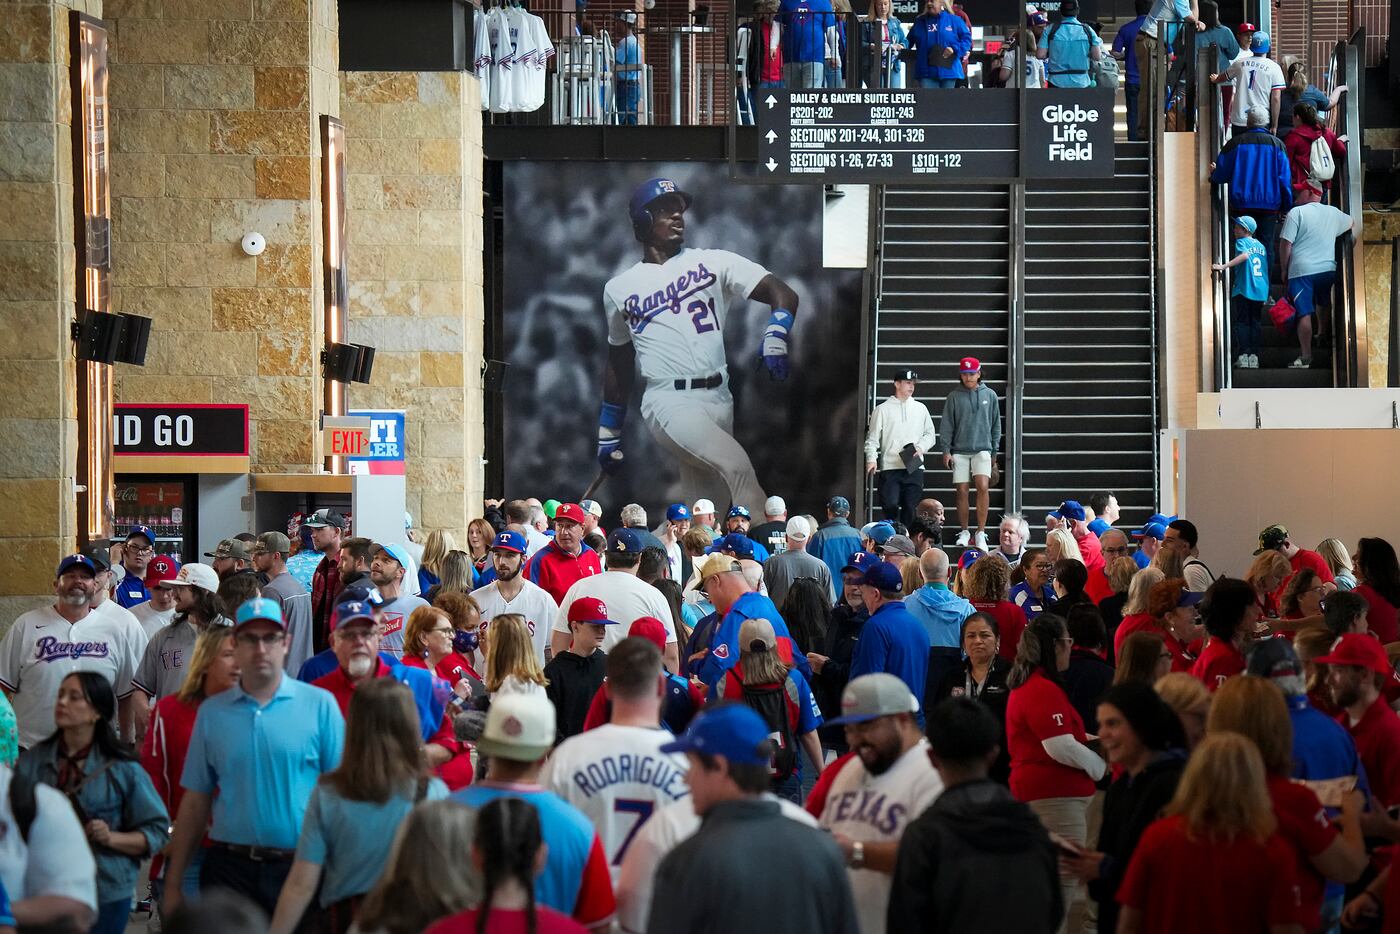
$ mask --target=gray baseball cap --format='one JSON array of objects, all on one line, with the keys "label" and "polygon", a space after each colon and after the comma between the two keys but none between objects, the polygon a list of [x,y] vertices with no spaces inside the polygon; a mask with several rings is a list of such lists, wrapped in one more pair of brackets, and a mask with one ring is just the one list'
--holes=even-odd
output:
[{"label": "gray baseball cap", "polygon": [[908,556],[914,556],[916,552],[915,545],[909,537],[901,534],[895,534],[888,538],[881,548],[882,552],[902,554]]},{"label": "gray baseball cap", "polygon": [[880,717],[905,713],[917,714],[920,708],[918,700],[899,677],[886,673],[874,673],[855,678],[848,683],[841,696],[841,717],[827,721],[828,725],[863,723]]}]

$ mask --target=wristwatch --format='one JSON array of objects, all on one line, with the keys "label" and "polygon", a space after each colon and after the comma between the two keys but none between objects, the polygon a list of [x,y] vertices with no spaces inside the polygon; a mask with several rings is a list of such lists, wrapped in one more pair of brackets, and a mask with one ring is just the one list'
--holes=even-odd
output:
[{"label": "wristwatch", "polygon": [[858,841],[853,842],[849,862],[850,867],[856,869],[864,868],[865,862],[865,855],[863,842]]}]

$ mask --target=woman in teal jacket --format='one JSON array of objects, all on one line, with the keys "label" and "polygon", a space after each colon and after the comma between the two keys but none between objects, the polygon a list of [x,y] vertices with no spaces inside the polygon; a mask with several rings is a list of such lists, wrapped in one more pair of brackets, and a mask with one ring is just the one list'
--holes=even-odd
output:
[{"label": "woman in teal jacket", "polygon": [[924,13],[916,19],[908,34],[908,46],[913,51],[914,74],[919,86],[927,88],[952,88],[966,76],[961,59],[971,51],[971,33],[966,23],[952,11],[952,0],[926,0]]},{"label": "woman in teal jacket", "polygon": [[62,680],[55,705],[56,732],[21,755],[16,766],[16,781],[54,786],[70,800],[88,838],[97,866],[98,919],[91,934],[120,934],[125,931],[139,867],[144,858],[162,849],[168,841],[170,818],[149,777],[132,753],[119,743],[113,725],[118,708],[112,685],[98,672],[75,672]]}]

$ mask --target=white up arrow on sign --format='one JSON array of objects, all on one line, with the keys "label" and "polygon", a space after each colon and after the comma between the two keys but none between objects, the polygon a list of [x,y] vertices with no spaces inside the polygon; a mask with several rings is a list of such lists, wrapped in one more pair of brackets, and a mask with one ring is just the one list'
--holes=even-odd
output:
[{"label": "white up arrow on sign", "polygon": [[773,143],[776,138],[776,133],[770,129],[765,137],[770,145]]},{"label": "white up arrow on sign", "polygon": [[770,94],[766,101],[769,109],[772,109],[776,102],[776,98]]}]

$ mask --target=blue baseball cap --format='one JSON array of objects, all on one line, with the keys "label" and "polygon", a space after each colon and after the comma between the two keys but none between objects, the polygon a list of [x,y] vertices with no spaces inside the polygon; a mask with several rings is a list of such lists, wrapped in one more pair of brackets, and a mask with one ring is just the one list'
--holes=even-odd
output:
[{"label": "blue baseball cap", "polygon": [[682,736],[660,747],[660,751],[666,753],[682,753],[691,752],[712,756],[722,756],[730,762],[751,765],[766,765],[771,761],[772,751],[769,728],[757,713],[743,704],[735,703],[713,707],[696,717]]},{"label": "blue baseball cap", "polygon": [[1164,539],[1166,527],[1162,523],[1150,522],[1140,529],[1135,530],[1131,533],[1134,538],[1152,538],[1160,541]]},{"label": "blue baseball cap", "polygon": [[235,627],[239,627],[254,621],[264,621],[272,623],[285,630],[286,626],[280,605],[273,600],[263,597],[255,597],[246,601],[238,607],[235,617]]},{"label": "blue baseball cap", "polygon": [[140,536],[146,538],[149,545],[154,545],[157,538],[156,534],[150,527],[143,525],[138,525],[131,528],[126,537],[125,541],[129,542],[133,537]]},{"label": "blue baseball cap", "polygon": [[845,496],[834,496],[828,501],[827,508],[833,515],[841,516],[845,516],[849,515],[851,508],[849,501]]},{"label": "blue baseball cap", "polygon": [[1051,514],[1058,518],[1076,521],[1083,521],[1086,517],[1086,513],[1083,506],[1077,501],[1069,500],[1064,502]]},{"label": "blue baseball cap", "polygon": [[730,533],[715,541],[709,551],[714,552],[721,552],[732,553],[737,557],[753,559],[754,555],[753,541],[741,533]]},{"label": "blue baseball cap", "polygon": [[879,555],[861,550],[853,553],[841,570],[857,570],[863,574],[866,569],[874,563],[880,562],[882,560]]},{"label": "blue baseball cap", "polygon": [[407,552],[402,545],[394,543],[375,543],[371,550],[371,556],[377,551],[383,551],[398,563],[405,569],[413,567],[412,561]]},{"label": "blue baseball cap", "polygon": [[666,517],[668,521],[674,521],[691,520],[691,515],[690,510],[683,504],[677,503],[669,506],[666,512]]},{"label": "blue baseball cap", "polygon": [[62,559],[58,565],[55,577],[60,577],[67,571],[77,566],[87,570],[95,577],[98,572],[98,567],[94,561],[86,555],[80,553],[70,555]]},{"label": "blue baseball cap", "polygon": [[1088,523],[1088,527],[1091,532],[1100,537],[1112,528],[1110,524],[1101,518],[1096,518]]},{"label": "blue baseball cap", "polygon": [[1205,595],[1203,592],[1183,590],[1178,597],[1177,608],[1198,606],[1201,603]]},{"label": "blue baseball cap", "polygon": [[364,620],[374,622],[374,605],[367,601],[355,600],[348,600],[335,605],[335,628],[340,629],[353,622]]},{"label": "blue baseball cap", "polygon": [[525,537],[514,530],[506,530],[499,533],[492,542],[491,550],[501,550],[515,552],[523,555],[526,551],[527,545]]},{"label": "blue baseball cap", "polygon": [[621,554],[640,554],[644,548],[643,542],[637,532],[630,528],[623,527],[616,529],[609,535],[607,543],[607,552]]},{"label": "blue baseball cap", "polygon": [[1251,51],[1257,54],[1267,54],[1271,49],[1271,44],[1269,35],[1265,32],[1261,31],[1257,31],[1252,36],[1250,42]]},{"label": "blue baseball cap", "polygon": [[967,548],[962,552],[957,563],[959,568],[967,568],[986,555],[986,552],[975,548]]},{"label": "blue baseball cap", "polygon": [[727,515],[728,518],[738,517],[751,518],[749,510],[745,506],[739,505],[732,506]]},{"label": "blue baseball cap", "polygon": [[890,538],[896,534],[893,526],[885,522],[878,522],[870,530],[868,537],[875,542],[876,545],[884,545]]},{"label": "blue baseball cap", "polygon": [[1234,218],[1234,223],[1244,229],[1248,234],[1253,235],[1257,230],[1257,222],[1253,217],[1246,215],[1241,215]]},{"label": "blue baseball cap", "polygon": [[862,586],[869,586],[884,592],[892,592],[903,591],[903,580],[900,569],[890,562],[878,561],[866,568],[860,582]]}]

